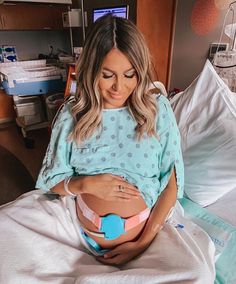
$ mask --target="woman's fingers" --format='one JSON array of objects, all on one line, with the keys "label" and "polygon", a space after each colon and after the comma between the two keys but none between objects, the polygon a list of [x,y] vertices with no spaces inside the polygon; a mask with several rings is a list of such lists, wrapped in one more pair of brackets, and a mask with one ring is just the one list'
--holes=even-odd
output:
[{"label": "woman's fingers", "polygon": [[127,200],[127,201],[132,199],[136,199],[140,197],[141,195],[141,194],[136,188],[135,190],[128,188],[129,187],[119,185],[118,187],[118,191],[117,188],[114,193],[116,198],[123,200]]},{"label": "woman's fingers", "polygon": [[118,190],[117,192],[119,197],[120,196],[126,196],[131,198],[132,197],[139,197],[141,195],[139,191],[134,191],[126,187],[123,187],[122,190]]},{"label": "woman's fingers", "polygon": [[142,195],[141,194],[138,189],[132,184],[126,181],[123,177],[112,174],[103,174],[95,176],[98,182],[99,180],[99,185],[100,186],[96,187],[101,189],[100,194],[98,194],[98,196],[102,196],[105,200],[113,200],[117,201],[121,200],[124,201],[138,198]]},{"label": "woman's fingers", "polygon": [[121,192],[125,192],[125,197],[127,194],[127,197],[132,196],[140,196],[140,192],[139,192],[138,188],[126,181],[123,177],[112,174],[108,174],[109,176],[113,178],[114,179],[110,181],[110,184],[114,183],[113,184],[115,187],[115,191]]},{"label": "woman's fingers", "polygon": [[115,179],[117,180],[124,181],[126,180],[122,177],[117,175],[112,174],[108,174],[111,176]]},{"label": "woman's fingers", "polygon": [[134,186],[126,182],[123,182],[119,184],[118,185],[117,187],[119,192],[124,192],[131,195],[140,195],[140,193],[138,189],[139,188],[137,188]]}]

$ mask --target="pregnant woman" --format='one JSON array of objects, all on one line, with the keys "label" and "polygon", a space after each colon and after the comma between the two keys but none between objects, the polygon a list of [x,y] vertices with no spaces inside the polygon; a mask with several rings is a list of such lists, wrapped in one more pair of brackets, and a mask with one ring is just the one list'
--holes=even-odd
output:
[{"label": "pregnant woman", "polygon": [[[183,196],[184,172],[179,133],[173,113],[167,99],[162,94],[154,94],[150,90],[153,80],[149,51],[142,35],[131,21],[108,14],[100,18],[96,21],[86,39],[82,53],[78,61],[76,70],[77,86],[76,95],[65,102],[55,120],[50,141],[37,182],[36,187],[50,193],[59,194],[59,200],[70,200],[70,216],[74,215],[79,237],[85,251],[107,267],[110,265],[119,267],[128,263],[132,266],[152,266],[161,282],[160,275],[171,275],[183,283],[212,283],[214,276],[212,262],[205,259],[185,228],[181,232],[182,224],[172,224],[171,217],[176,211],[177,198]],[[137,257],[142,257],[142,253],[151,248],[150,261],[143,261],[140,265]],[[177,255],[181,262],[174,260]],[[213,260],[211,252],[209,259]],[[190,276],[189,282],[184,282]],[[194,250],[188,249],[193,245]]]},{"label": "pregnant woman", "polygon": [[160,95],[153,94],[149,91],[152,81],[149,53],[142,36],[130,21],[110,15],[98,19],[88,37],[77,66],[77,94],[74,100],[67,102],[61,111],[54,126],[50,143],[36,187],[52,191],[61,195],[71,194],[75,196],[78,219],[81,225],[82,234],[89,246],[101,253],[125,243],[125,254],[120,257],[118,263],[123,263],[144,250],[151,242],[161,228],[176,201],[177,193],[181,196],[183,189],[183,167],[180,146],[180,139],[177,127],[167,99]]}]

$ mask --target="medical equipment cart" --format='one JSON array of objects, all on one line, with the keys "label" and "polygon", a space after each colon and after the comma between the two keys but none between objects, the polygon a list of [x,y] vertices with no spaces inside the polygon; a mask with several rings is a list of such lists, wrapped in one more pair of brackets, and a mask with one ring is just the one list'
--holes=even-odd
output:
[{"label": "medical equipment cart", "polygon": [[33,148],[33,142],[27,136],[27,132],[32,130],[49,127],[50,123],[47,117],[45,101],[47,96],[55,93],[64,92],[66,84],[66,70],[55,66],[48,66],[45,59],[41,60],[21,61],[1,63],[0,68],[0,81],[6,93],[13,96],[15,112],[16,112],[16,121],[17,125],[20,129],[24,139],[26,147]]}]

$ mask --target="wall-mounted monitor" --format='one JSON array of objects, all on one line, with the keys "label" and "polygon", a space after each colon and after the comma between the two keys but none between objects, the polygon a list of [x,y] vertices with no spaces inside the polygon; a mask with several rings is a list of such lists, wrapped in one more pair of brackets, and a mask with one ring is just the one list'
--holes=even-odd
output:
[{"label": "wall-mounted monitor", "polygon": [[129,10],[129,6],[127,5],[123,5],[125,6],[117,6],[102,8],[94,8],[93,11],[93,22],[94,22],[99,18],[104,15],[108,13],[111,13],[118,17],[128,18]]},{"label": "wall-mounted monitor", "polygon": [[[7,2],[33,2],[46,3],[50,3],[65,4],[72,4],[72,0],[7,0]],[[3,1],[1,0],[0,1],[1,4],[4,0]],[[10,7],[9,8],[10,10]]]}]

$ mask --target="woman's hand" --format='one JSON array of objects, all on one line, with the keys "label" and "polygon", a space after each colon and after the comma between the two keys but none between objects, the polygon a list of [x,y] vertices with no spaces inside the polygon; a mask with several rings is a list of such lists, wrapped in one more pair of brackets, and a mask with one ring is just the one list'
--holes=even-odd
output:
[{"label": "woman's hand", "polygon": [[143,246],[140,242],[136,241],[137,242],[127,242],[120,245],[108,252],[101,256],[96,257],[96,259],[104,264],[111,265],[122,265],[126,263],[142,253],[148,246],[149,245]]},{"label": "woman's hand", "polygon": [[91,194],[101,199],[108,201],[128,201],[131,199],[139,198],[141,194],[137,188],[133,185],[129,183],[122,177],[111,174],[98,174],[100,175],[88,176],[82,176],[82,193],[86,193]]}]

